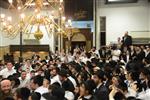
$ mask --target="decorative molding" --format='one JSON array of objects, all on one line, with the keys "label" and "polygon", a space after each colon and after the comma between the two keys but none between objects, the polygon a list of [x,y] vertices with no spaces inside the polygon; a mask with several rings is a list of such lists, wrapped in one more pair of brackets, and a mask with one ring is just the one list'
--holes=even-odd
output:
[{"label": "decorative molding", "polygon": [[74,41],[86,41],[86,38],[83,34],[79,33],[77,34],[76,34],[73,36],[71,41],[73,42]]}]

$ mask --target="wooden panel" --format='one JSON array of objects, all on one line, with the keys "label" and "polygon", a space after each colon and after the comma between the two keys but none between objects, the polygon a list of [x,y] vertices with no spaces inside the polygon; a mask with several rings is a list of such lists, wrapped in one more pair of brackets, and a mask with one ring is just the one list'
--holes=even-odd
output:
[{"label": "wooden panel", "polygon": [[130,34],[132,37],[133,38],[149,38],[150,40],[150,31],[131,31]]},{"label": "wooden panel", "polygon": [[92,46],[91,43],[93,42],[89,41],[86,41],[86,50],[89,51],[90,51],[92,47],[90,46]]},{"label": "wooden panel", "polygon": [[[34,52],[30,51],[26,52],[23,52],[23,59],[31,59],[32,56]],[[41,59],[45,59],[45,55],[46,57],[49,53],[50,52],[39,51],[41,52],[37,52],[35,53],[41,57]],[[18,51],[14,52],[13,51],[14,61],[19,61],[20,52]]]},{"label": "wooden panel", "polygon": [[65,16],[71,18],[75,20],[83,20],[81,21],[85,20],[87,21],[88,20],[92,20],[93,18],[93,0],[64,0],[65,6],[66,4],[65,9]]},{"label": "wooden panel", "polygon": [[[23,52],[31,51],[36,52],[40,51],[44,51],[48,52],[49,50],[49,45],[23,45],[22,48],[23,48]],[[10,52],[13,52],[21,50],[20,49],[20,45],[10,45]]]},{"label": "wooden panel", "polygon": [[0,60],[4,59],[3,56],[8,53],[10,53],[9,50],[9,46],[1,46],[0,49]]},{"label": "wooden panel", "polygon": [[133,38],[132,42],[133,40],[133,44],[149,44],[150,46],[150,38]]}]

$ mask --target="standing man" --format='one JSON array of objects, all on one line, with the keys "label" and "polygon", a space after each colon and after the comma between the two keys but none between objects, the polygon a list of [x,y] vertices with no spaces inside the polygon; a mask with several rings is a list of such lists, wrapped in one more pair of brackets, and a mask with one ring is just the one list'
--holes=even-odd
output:
[{"label": "standing man", "polygon": [[122,39],[122,41],[123,45],[122,43],[123,48],[126,47],[127,47],[128,50],[131,50],[129,48],[132,44],[132,38],[129,34],[128,36],[128,31],[126,31]]}]

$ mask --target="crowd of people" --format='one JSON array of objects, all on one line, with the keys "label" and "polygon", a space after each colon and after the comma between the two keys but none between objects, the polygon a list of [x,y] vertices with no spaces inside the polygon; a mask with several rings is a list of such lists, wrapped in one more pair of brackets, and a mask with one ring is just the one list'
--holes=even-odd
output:
[{"label": "crowd of people", "polygon": [[[73,53],[65,53],[63,49],[60,53],[57,51],[45,57],[45,59],[41,59],[39,55],[35,54],[31,59],[24,59],[24,61],[16,63],[9,61],[0,64],[0,100],[149,100],[150,96],[150,46],[133,46],[131,42],[132,42],[131,36],[129,38],[127,32],[124,38],[123,38],[121,46],[118,44],[107,46],[101,47],[98,51],[94,46],[90,51],[86,51],[82,48],[76,48]],[[129,42],[125,43],[127,38]]]}]

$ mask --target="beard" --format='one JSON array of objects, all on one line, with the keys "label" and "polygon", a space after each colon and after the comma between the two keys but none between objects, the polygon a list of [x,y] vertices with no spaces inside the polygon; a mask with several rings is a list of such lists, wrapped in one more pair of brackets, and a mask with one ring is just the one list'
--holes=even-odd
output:
[{"label": "beard", "polygon": [[7,90],[3,90],[3,94],[7,94],[6,95],[10,93],[12,91],[9,89],[5,89]]}]

